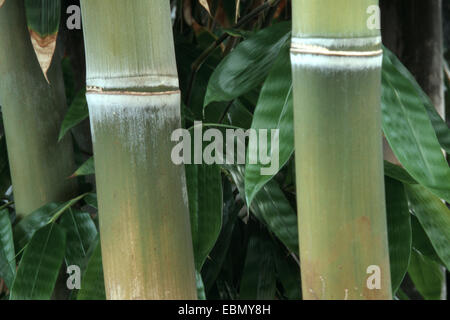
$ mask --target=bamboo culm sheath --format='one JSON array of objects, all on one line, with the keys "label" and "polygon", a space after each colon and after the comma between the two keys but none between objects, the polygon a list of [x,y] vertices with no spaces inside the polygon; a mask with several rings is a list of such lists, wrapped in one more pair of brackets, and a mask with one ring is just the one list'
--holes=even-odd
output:
[{"label": "bamboo culm sheath", "polygon": [[170,140],[171,132],[181,127],[180,100],[170,17],[170,5],[168,1],[123,0],[91,0],[82,2],[87,64],[87,93],[94,149],[99,208],[101,243],[107,299],[196,299],[195,273],[184,167],[174,165],[171,160],[171,150],[174,143]]},{"label": "bamboo culm sheath", "polygon": [[304,299],[391,299],[391,291],[384,188],[380,97],[382,52],[379,30],[369,28],[368,23],[370,8],[376,8],[378,2],[374,0],[293,0],[293,34],[291,56],[293,75],[297,197],[299,216],[299,235],[302,287]]},{"label": "bamboo culm sheath", "polygon": [[70,136],[65,137],[62,141],[58,142],[58,136],[60,128],[66,109],[65,93],[61,67],[56,56],[48,73],[50,84],[45,79],[31,44],[25,16],[25,10],[23,1],[6,1],[0,10],[0,95],[14,195],[16,214],[21,218],[49,202],[64,201],[75,195],[76,187],[76,181],[68,178],[75,170],[73,149]]}]

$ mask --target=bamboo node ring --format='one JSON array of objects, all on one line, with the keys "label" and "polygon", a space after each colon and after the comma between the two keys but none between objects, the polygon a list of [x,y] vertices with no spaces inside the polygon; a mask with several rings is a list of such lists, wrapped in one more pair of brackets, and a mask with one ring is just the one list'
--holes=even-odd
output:
[{"label": "bamboo node ring", "polygon": [[166,95],[179,94],[181,90],[177,90],[155,91],[151,91],[147,92],[141,91],[117,90],[104,90],[103,88],[95,86],[87,86],[86,89],[86,93],[89,94],[93,94],[114,95],[123,95],[144,96],[155,96]]},{"label": "bamboo node ring", "polygon": [[383,50],[363,51],[354,51],[332,50],[321,46],[304,44],[293,43],[291,46],[291,53],[305,54],[318,55],[330,56],[353,57],[368,57],[379,56],[383,54]]}]

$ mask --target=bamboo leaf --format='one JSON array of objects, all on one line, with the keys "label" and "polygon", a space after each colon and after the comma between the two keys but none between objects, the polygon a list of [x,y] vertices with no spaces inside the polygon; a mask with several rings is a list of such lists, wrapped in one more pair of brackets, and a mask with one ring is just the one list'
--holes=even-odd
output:
[{"label": "bamboo leaf", "polygon": [[423,255],[431,259],[440,264],[443,264],[432,245],[428,237],[416,216],[411,215],[412,239],[412,247]]},{"label": "bamboo leaf", "polygon": [[393,64],[389,54],[384,54],[382,78],[383,83],[382,92],[383,129],[386,137],[396,156],[413,178],[443,199],[450,201],[450,169],[443,155],[427,112],[421,101],[421,97],[410,82],[406,80]]},{"label": "bamboo leaf", "polygon": [[283,288],[283,292],[284,296],[291,300],[300,300],[302,296],[301,291],[301,284],[300,269],[299,265],[295,262],[291,255],[286,254],[284,248],[277,248],[276,253],[276,257],[275,261],[277,278],[279,279]]},{"label": "bamboo leaf", "polygon": [[80,176],[92,175],[95,174],[94,159],[95,158],[91,157],[82,164],[74,173],[71,177],[72,178]]},{"label": "bamboo leaf", "polygon": [[223,226],[215,245],[204,265],[202,269],[202,274],[206,291],[208,293],[213,286],[221,270],[232,239],[232,236],[238,216],[241,207],[237,205],[231,187],[231,183],[226,180],[225,179],[223,191],[224,197],[223,220]]},{"label": "bamboo leaf", "polygon": [[91,193],[87,195],[86,195],[85,199],[84,199],[87,204],[92,207],[96,209],[98,209],[98,205],[97,196],[95,193]]},{"label": "bamboo leaf", "polygon": [[255,228],[251,235],[248,246],[244,269],[240,285],[239,298],[243,300],[269,300],[274,299],[276,288],[275,266],[274,259],[274,249],[269,237],[269,236],[262,231]]},{"label": "bamboo leaf", "polygon": [[67,238],[67,246],[65,256],[65,261],[68,266],[73,265],[80,267],[83,272],[85,268],[85,263],[88,257],[88,252],[90,247],[96,238],[98,233],[95,225],[89,213],[82,212],[69,209],[69,212],[62,217],[59,225],[66,230]]},{"label": "bamboo leaf", "polygon": [[[290,46],[285,45],[281,50],[262,88],[260,96],[253,118],[252,128],[258,132],[262,129],[268,130],[267,149],[268,153],[274,154],[278,152],[279,160],[279,166],[269,176],[267,173],[263,175],[261,170],[266,170],[272,163],[263,166],[259,160],[257,164],[250,164],[249,155],[247,155],[247,162],[245,172],[245,188],[247,204],[251,204],[254,197],[258,192],[286,163],[293,154],[293,108],[291,67],[289,55]],[[279,148],[271,144],[271,137],[269,134],[272,130],[279,130]]]},{"label": "bamboo leaf", "polygon": [[[269,181],[255,196],[250,207],[251,210],[260,221],[265,224],[270,231],[274,233],[281,242],[293,253],[298,254],[299,250],[298,241],[297,215],[284,195],[277,182],[273,181]],[[241,195],[245,200],[244,179],[244,170],[243,166],[224,166],[231,174],[238,188]]]},{"label": "bamboo leaf", "polygon": [[45,205],[28,215],[17,224],[14,228],[14,238],[16,250],[21,251],[30,240],[35,232],[39,229],[45,225],[55,221],[65,212],[69,209],[75,204],[89,194],[84,194],[79,196],[64,203],[50,203]]},{"label": "bamboo leaf", "polygon": [[10,169],[9,165],[7,149],[5,136],[3,135],[0,139],[0,193],[1,195],[5,194],[5,193],[11,185],[11,180]]},{"label": "bamboo leaf", "polygon": [[60,141],[65,135],[68,131],[80,123],[84,120],[88,118],[89,112],[87,103],[85,95],[85,90],[81,90],[75,97],[62,123],[60,131],[58,140]]},{"label": "bamboo leaf", "polygon": [[241,43],[225,58],[221,62],[214,71],[209,81],[204,104],[206,106],[210,103],[216,101],[230,101],[248,92],[263,82],[272,67],[275,58],[278,54],[282,46],[290,38],[290,23],[286,22],[281,22],[257,32],[247,40]]},{"label": "bamboo leaf", "polygon": [[60,20],[61,6],[60,0],[25,0],[26,16],[32,44],[38,60],[45,77],[48,83],[47,73],[52,61],[56,46],[56,43]]},{"label": "bamboo leaf", "polygon": [[7,287],[11,289],[16,272],[16,265],[14,245],[11,223],[9,215],[9,211],[6,209],[0,210],[0,278],[4,279]]},{"label": "bamboo leaf", "polygon": [[411,262],[408,271],[408,273],[416,288],[423,297],[427,300],[440,300],[444,283],[444,274],[441,265],[423,255],[418,250],[412,249]]},{"label": "bamboo leaf", "polygon": [[424,105],[429,116],[435,131],[438,139],[443,149],[448,153],[450,153],[450,130],[445,122],[436,110],[432,103],[430,99],[417,82],[414,77],[409,71],[392,52],[385,48],[385,53],[389,58],[392,64],[402,75],[405,81],[409,82],[414,88],[416,92],[420,97],[421,99],[416,101],[417,103],[421,103]]},{"label": "bamboo leaf", "polygon": [[219,235],[222,223],[222,182],[220,168],[215,165],[185,165],[189,203],[190,217],[194,250],[194,257],[197,270],[201,270],[205,260],[212,249]]},{"label": "bamboo leaf", "polygon": [[81,284],[81,288],[77,296],[77,300],[105,300],[106,298],[104,281],[101,250],[101,245],[99,240],[97,237],[97,241],[92,244],[93,251],[91,255],[88,263],[87,268],[83,276]]},{"label": "bamboo leaf", "polygon": [[417,184],[417,181],[409,175],[409,173],[401,167],[391,163],[387,161],[384,161],[384,172],[385,176],[387,176],[393,179],[395,179],[404,183],[413,184]]},{"label": "bamboo leaf", "polygon": [[10,297],[11,300],[47,300],[51,298],[61,266],[63,261],[66,243],[66,236],[63,229],[53,223],[46,226],[40,229],[35,233],[26,249],[18,267],[17,274],[12,287]]},{"label": "bamboo leaf", "polygon": [[198,299],[201,300],[206,300],[205,289],[201,274],[199,273],[201,272],[196,271],[196,282]]},{"label": "bamboo leaf", "polygon": [[391,275],[391,282],[393,294],[395,294],[401,283],[408,269],[411,251],[411,246],[412,240],[410,215],[405,190],[402,183],[386,176],[385,180],[386,194],[387,215],[388,237]]},{"label": "bamboo leaf", "polygon": [[23,249],[26,245],[31,239],[35,232],[46,225],[50,220],[53,216],[56,211],[61,207],[62,203],[49,203],[36,210],[27,216],[23,219],[14,227],[13,231],[16,251],[18,252]]},{"label": "bamboo leaf", "polygon": [[412,209],[426,233],[439,257],[448,269],[450,269],[450,251],[448,247],[450,243],[450,211],[447,207],[438,197],[422,186],[418,185],[405,185],[409,201]]}]

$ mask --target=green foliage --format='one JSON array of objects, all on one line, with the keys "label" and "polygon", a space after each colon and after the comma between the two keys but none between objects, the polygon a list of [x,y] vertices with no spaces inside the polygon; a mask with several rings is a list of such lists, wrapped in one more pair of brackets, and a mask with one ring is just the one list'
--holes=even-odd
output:
[{"label": "green foliage", "polygon": [[205,260],[212,249],[219,235],[222,224],[222,188],[220,168],[216,165],[209,166],[205,165],[186,165],[186,177],[188,192],[190,216],[195,265],[197,270],[201,270]]},{"label": "green foliage", "polygon": [[450,238],[450,211],[442,201],[432,193],[422,186],[418,185],[408,185],[406,187],[408,198],[411,204],[411,208],[418,219],[420,223],[431,242],[436,252],[447,268],[450,269],[450,252],[449,248]]},{"label": "green foliage", "polygon": [[11,291],[10,300],[47,300],[51,298],[61,266],[63,261],[66,243],[66,236],[64,230],[56,224],[51,223],[38,230],[31,239],[29,244],[25,250],[17,271]]},{"label": "green foliage", "polygon": [[75,97],[62,123],[58,139],[61,140],[65,135],[68,131],[80,123],[84,120],[88,118],[89,112],[86,100],[85,94],[85,90],[81,90]]},{"label": "green foliage", "polygon": [[89,254],[90,258],[85,272],[82,279],[81,288],[77,296],[77,300],[106,300],[105,288],[101,255],[101,247],[100,242],[98,237],[97,239],[91,246],[92,253]]},{"label": "green foliage", "polygon": [[32,29],[36,32],[42,37],[45,37],[57,33],[59,28],[61,8],[61,0],[25,0],[26,11],[28,27]]},{"label": "green foliage", "polygon": [[256,33],[247,40],[243,42],[217,66],[210,78],[204,104],[206,106],[214,101],[230,101],[248,92],[260,84],[267,75],[282,45],[289,39],[291,26],[289,22],[276,24],[273,26],[262,30]]},{"label": "green foliage", "polygon": [[87,160],[76,170],[72,176],[72,177],[76,177],[81,176],[91,175],[95,174],[94,159],[93,157],[92,157]]},{"label": "green foliage", "polygon": [[[280,143],[279,150],[273,149],[279,152],[279,167],[284,166],[293,154],[293,120],[293,106],[292,83],[291,66],[289,56],[289,45],[285,44],[281,50],[262,88],[253,119],[252,128],[256,130],[263,129],[268,129],[267,150],[272,150],[270,129],[279,129],[279,139]],[[251,203],[253,199],[258,192],[274,175],[263,175],[261,171],[265,166],[251,164],[247,155],[247,162],[245,170],[245,190],[247,199],[247,203]]]},{"label": "green foliage", "polygon": [[403,184],[399,181],[386,177],[385,182],[386,195],[387,215],[388,236],[391,276],[391,280],[393,293],[395,294],[401,283],[408,269],[411,251],[412,236],[411,225],[411,221],[406,194]]},{"label": "green foliage", "polygon": [[8,288],[11,288],[16,272],[16,267],[14,246],[12,230],[9,212],[6,208],[0,211],[0,278],[4,279],[5,282]]},{"label": "green foliage", "polygon": [[386,137],[396,156],[411,176],[434,193],[445,200],[450,201],[450,169],[444,157],[430,119],[422,101],[421,95],[417,89],[395,66],[392,62],[392,55],[386,49],[384,57],[382,77],[383,81],[382,97],[383,129]]},{"label": "green foliage", "polygon": [[408,273],[416,288],[423,297],[427,300],[437,300],[441,299],[444,282],[444,273],[441,265],[423,255],[413,248],[411,255],[411,262],[408,271]]},{"label": "green foliage", "polygon": [[[282,17],[272,24],[259,16],[253,18],[250,23],[235,28],[218,20],[209,28],[200,24],[207,19],[195,5],[193,17],[198,19],[199,29],[187,28],[181,13],[177,11],[174,28],[176,50],[182,96],[183,127],[190,128],[195,119],[220,128],[267,129],[270,142],[270,129],[279,129],[279,170],[270,175],[261,175],[261,170],[268,166],[249,163],[248,154],[245,165],[189,165],[185,167],[196,270],[198,299],[301,299],[301,288],[296,203],[295,169],[292,161],[294,156],[292,82],[289,52],[291,23]],[[414,78],[395,56],[386,49],[384,55],[382,78],[382,113],[384,134],[402,166],[385,162],[386,200],[392,289],[399,299],[409,299],[402,285],[406,273],[410,277],[417,291],[426,299],[440,299],[443,287],[443,267],[450,268],[450,211],[441,199],[450,201],[450,170],[441,149],[450,152],[450,131]],[[10,290],[9,299],[51,299],[59,274],[66,275],[64,265],[78,265],[82,272],[81,288],[70,296],[80,300],[106,300],[98,227],[97,198],[95,193],[82,194],[67,202],[49,203],[16,222],[11,196],[6,192],[10,185],[9,170],[5,139],[0,137],[0,192],[3,196],[0,212],[0,276]],[[59,140],[89,116],[85,95],[82,90],[73,98],[74,92],[68,91],[71,105],[59,129]],[[30,24],[42,36],[57,31],[52,25],[56,18],[44,15],[35,6],[51,2],[26,0]],[[90,156],[70,178],[95,175],[94,158]],[[235,13],[234,1],[226,1],[225,14],[232,22]],[[191,65],[204,53],[208,53],[195,74]],[[242,5],[241,16],[249,13],[251,6]],[[208,51],[223,34],[228,38]],[[38,15],[43,16],[42,25],[35,23]]]}]

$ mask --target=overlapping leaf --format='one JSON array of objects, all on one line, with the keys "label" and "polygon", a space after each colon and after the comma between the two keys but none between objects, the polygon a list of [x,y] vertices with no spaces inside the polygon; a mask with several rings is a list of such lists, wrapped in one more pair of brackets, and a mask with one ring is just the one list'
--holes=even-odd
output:
[{"label": "overlapping leaf", "polygon": [[392,290],[394,294],[399,287],[408,269],[411,251],[412,236],[411,235],[411,226],[410,215],[405,190],[402,183],[393,179],[385,177],[386,193],[387,217],[390,264]]},{"label": "overlapping leaf", "polygon": [[35,232],[21,259],[11,291],[10,300],[47,300],[51,298],[61,266],[63,261],[66,244],[66,236],[64,230],[57,225],[53,223],[47,225]]},{"label": "overlapping leaf", "polygon": [[91,157],[82,164],[74,173],[71,177],[75,177],[82,176],[91,175],[95,174],[95,170],[94,159],[95,158]]},{"label": "overlapping leaf", "polygon": [[77,300],[105,300],[106,298],[104,279],[102,262],[101,245],[99,239],[92,244],[90,258],[85,272],[82,277],[81,288],[77,296]]},{"label": "overlapping leaf", "polygon": [[4,279],[7,287],[10,288],[12,287],[13,280],[16,273],[16,264],[13,237],[11,223],[9,215],[9,211],[6,209],[0,210],[0,278]]},{"label": "overlapping leaf", "polygon": [[81,90],[75,97],[69,108],[69,109],[63,120],[60,131],[59,136],[59,141],[63,138],[68,131],[80,123],[84,120],[89,117],[89,112],[87,103],[85,95],[85,90]]},{"label": "overlapping leaf", "polygon": [[408,271],[410,277],[416,288],[423,297],[427,300],[440,300],[442,296],[442,291],[445,284],[444,279],[444,274],[441,265],[423,255],[418,250],[412,249],[411,262]]},{"label": "overlapping leaf", "polygon": [[291,26],[289,22],[282,22],[257,32],[248,39],[239,44],[233,52],[223,59],[214,71],[209,81],[204,104],[205,106],[214,101],[230,101],[246,93],[263,82],[271,68],[283,44],[289,39]]},{"label": "overlapping leaf", "polygon": [[411,207],[431,242],[437,254],[449,270],[450,268],[450,252],[449,248],[450,240],[450,211],[447,207],[438,197],[422,186],[418,185],[405,185],[408,197]]},{"label": "overlapping leaf", "polygon": [[[289,55],[289,46],[285,45],[281,50],[279,55],[272,68],[263,86],[253,118],[252,129],[258,131],[265,128],[268,132],[266,141],[259,141],[263,138],[259,135],[258,143],[267,143],[267,152],[271,157],[272,161],[267,165],[263,165],[259,160],[257,164],[251,164],[249,160],[251,155],[247,155],[247,161],[245,173],[245,190],[248,204],[250,204],[257,193],[286,163],[292,155],[294,142],[293,139],[293,109],[292,86],[291,67]],[[278,130],[279,146],[271,144],[271,130]],[[278,167],[268,170],[268,167],[274,166],[275,157],[278,157]],[[249,150],[259,150],[259,146],[250,149]]]},{"label": "overlapping leaf", "polygon": [[436,110],[432,103],[430,99],[422,89],[415,79],[413,75],[409,71],[400,61],[394,54],[387,49],[385,49],[385,53],[388,57],[393,66],[400,72],[403,77],[405,82],[409,82],[413,86],[417,93],[421,97],[415,102],[424,105],[429,116],[437,136],[442,148],[446,150],[447,153],[450,153],[450,130],[445,122]]},{"label": "overlapping leaf", "polygon": [[[275,234],[286,247],[290,251],[295,254],[299,253],[298,237],[297,215],[284,195],[277,182],[273,181],[269,181],[255,196],[250,207],[251,210],[259,220],[267,226],[269,230]],[[224,168],[230,172],[243,198],[245,198],[244,181],[244,170],[243,166],[231,166],[225,165]]]},{"label": "overlapping leaf", "polygon": [[275,298],[276,285],[274,253],[274,249],[269,237],[263,230],[258,230],[256,226],[250,238],[248,246],[244,269],[240,285],[239,298],[247,300],[270,300]]},{"label": "overlapping leaf", "polygon": [[84,194],[79,196],[64,203],[50,203],[45,205],[28,215],[17,224],[14,228],[14,238],[16,250],[18,251],[22,250],[32,237],[35,231],[47,224],[53,222],[61,216],[65,212],[79,201],[89,194]]},{"label": "overlapping leaf", "polygon": [[219,235],[222,223],[222,183],[220,169],[217,165],[186,165],[186,177],[188,193],[191,225],[195,262],[197,270],[201,270],[204,262],[209,253],[212,249]]},{"label": "overlapping leaf", "polygon": [[66,230],[67,236],[67,246],[65,255],[66,265],[75,265],[80,267],[81,271],[84,271],[85,264],[88,257],[88,251],[96,238],[98,233],[95,225],[89,213],[82,212],[74,210],[70,210],[61,218],[60,225]]},{"label": "overlapping leaf", "polygon": [[412,177],[443,199],[450,201],[450,169],[442,153],[441,148],[424,105],[420,103],[421,97],[412,83],[405,80],[403,75],[392,62],[391,54],[387,51],[384,56],[382,78],[383,82],[382,95],[383,130],[388,141],[396,156]]},{"label": "overlapping leaf", "polygon": [[223,191],[224,197],[223,220],[223,226],[215,245],[204,265],[202,271],[206,292],[210,292],[209,291],[215,282],[221,270],[227,254],[232,238],[233,231],[236,223],[238,214],[241,208],[237,205],[229,182],[225,179]]}]

